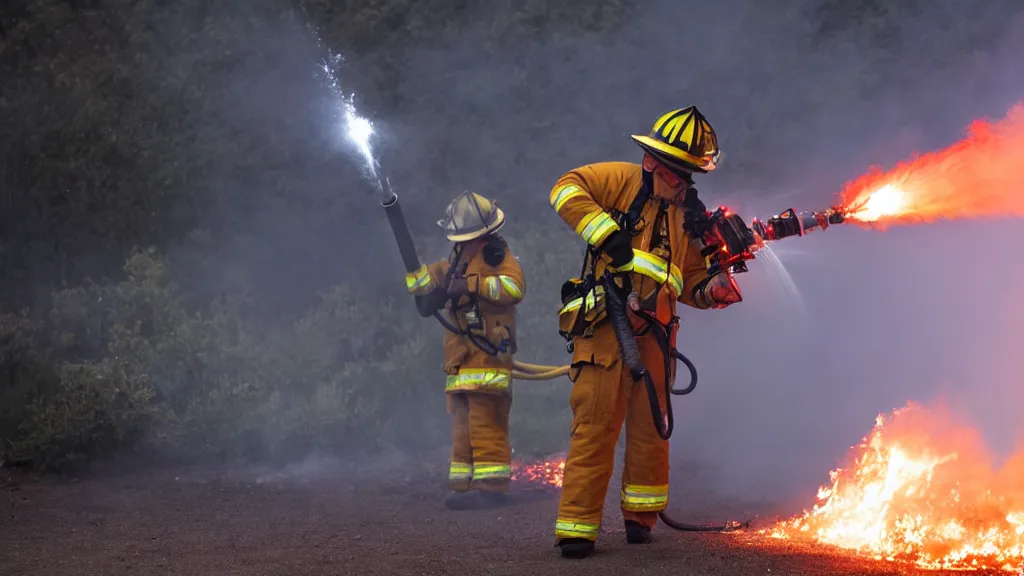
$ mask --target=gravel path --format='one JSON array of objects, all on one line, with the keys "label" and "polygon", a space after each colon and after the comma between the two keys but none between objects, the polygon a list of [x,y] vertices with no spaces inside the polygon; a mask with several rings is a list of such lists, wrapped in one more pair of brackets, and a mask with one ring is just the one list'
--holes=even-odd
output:
[{"label": "gravel path", "polygon": [[[451,513],[442,507],[444,488],[442,471],[392,460],[372,467],[306,465],[275,473],[244,472],[154,472],[116,475],[71,482],[29,482],[1,475],[0,572],[3,576],[170,575],[468,575],[691,575],[816,575],[920,573],[894,565],[856,558],[819,548],[768,541],[754,534],[681,534],[659,525],[652,545],[626,546],[612,490],[598,555],[582,561],[561,560],[553,547],[552,528],[558,493],[538,491],[531,486],[518,486],[507,509]],[[675,504],[700,502],[708,510],[739,515],[745,510],[714,505],[701,493],[674,488]]]}]

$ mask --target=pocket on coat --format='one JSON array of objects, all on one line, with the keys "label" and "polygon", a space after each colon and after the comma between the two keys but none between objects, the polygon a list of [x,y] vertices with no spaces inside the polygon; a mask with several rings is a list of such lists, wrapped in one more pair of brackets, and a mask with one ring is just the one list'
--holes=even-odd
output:
[{"label": "pocket on coat", "polygon": [[446,374],[451,375],[457,374],[459,370],[469,356],[469,350],[465,342],[460,337],[447,337],[444,343],[444,360],[443,369]]}]

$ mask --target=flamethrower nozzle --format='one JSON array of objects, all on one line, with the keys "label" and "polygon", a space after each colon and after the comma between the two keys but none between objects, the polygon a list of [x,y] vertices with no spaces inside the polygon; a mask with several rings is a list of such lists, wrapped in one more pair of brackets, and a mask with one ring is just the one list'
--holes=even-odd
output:
[{"label": "flamethrower nozzle", "polygon": [[765,241],[779,240],[792,236],[802,236],[816,229],[825,229],[829,226],[845,222],[845,216],[840,208],[830,208],[821,212],[805,212],[797,213],[792,207],[764,221],[755,218],[751,223],[751,228]]}]

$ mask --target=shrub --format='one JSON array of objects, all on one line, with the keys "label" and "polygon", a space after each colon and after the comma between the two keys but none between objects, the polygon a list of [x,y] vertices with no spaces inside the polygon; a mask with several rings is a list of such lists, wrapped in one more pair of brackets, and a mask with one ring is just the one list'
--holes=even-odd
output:
[{"label": "shrub", "polygon": [[144,447],[149,454],[191,461],[207,459],[265,459],[281,461],[311,452],[368,453],[389,445],[424,449],[447,438],[439,337],[429,338],[408,303],[389,299],[378,302],[341,285],[323,295],[319,304],[291,325],[240,316],[240,306],[222,302],[204,314],[189,309],[187,297],[167,278],[166,265],[153,250],[134,253],[125,266],[125,280],[110,285],[90,285],[54,293],[47,321],[39,325],[13,315],[0,316],[0,361],[6,381],[0,391],[0,430],[6,439],[3,453],[8,459],[47,468]]}]

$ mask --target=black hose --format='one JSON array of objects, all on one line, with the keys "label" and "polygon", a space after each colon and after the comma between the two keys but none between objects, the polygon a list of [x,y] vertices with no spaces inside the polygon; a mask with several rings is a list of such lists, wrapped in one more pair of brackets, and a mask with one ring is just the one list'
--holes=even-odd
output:
[{"label": "black hose", "polygon": [[480,336],[469,331],[464,331],[460,329],[455,325],[445,319],[439,311],[435,311],[433,315],[444,328],[458,335],[467,337],[483,352],[491,356],[496,356],[505,350],[495,345],[487,339]]},{"label": "black hose", "polygon": [[[617,337],[624,362],[629,369],[634,381],[643,379],[647,392],[653,421],[660,438],[667,441],[674,430],[674,414],[670,395],[666,393],[666,413],[662,413],[655,385],[649,373],[643,365],[638,345],[627,315],[626,306],[619,289],[611,278],[606,275],[605,282],[608,313]],[[672,346],[668,334],[668,329],[647,314],[640,314],[641,318],[645,319],[664,354],[665,360],[665,370],[664,375],[666,392],[675,395],[685,395],[691,393],[696,387],[698,376],[694,364],[684,355]],[[723,525],[705,525],[679,522],[661,510],[658,514],[662,522],[675,530],[687,532],[726,532],[749,527],[750,520],[740,523],[730,523]],[[690,382],[684,389],[675,389],[670,379],[671,363],[677,359],[685,364],[690,374]]]},{"label": "black hose", "polygon": [[632,327],[627,316],[625,302],[618,288],[611,277],[606,277],[604,285],[607,301],[606,309],[615,332],[624,364],[628,367],[634,382],[642,379],[646,373]]},{"label": "black hose", "polygon": [[690,374],[690,382],[687,387],[680,389],[674,387],[669,391],[674,395],[686,395],[692,392],[696,387],[698,378],[697,371],[694,364],[684,355],[675,348],[671,348],[670,353],[673,358],[679,360],[687,367]]},{"label": "black hose", "polygon": [[[644,367],[637,342],[627,315],[626,304],[618,287],[611,276],[606,276],[604,282],[607,304],[606,309],[613,327],[624,363],[628,368],[634,382],[643,380],[647,393],[654,425],[660,438],[667,441],[670,437],[674,429],[674,417],[670,398],[666,395],[667,411],[662,413],[655,385],[648,371]],[[665,377],[666,390],[671,389],[667,371]]]},{"label": "black hose", "polygon": [[659,517],[663,523],[672,528],[679,531],[692,532],[729,532],[749,527],[751,519],[741,522],[731,522],[724,525],[704,525],[680,522],[671,518],[663,511],[658,513]]}]

